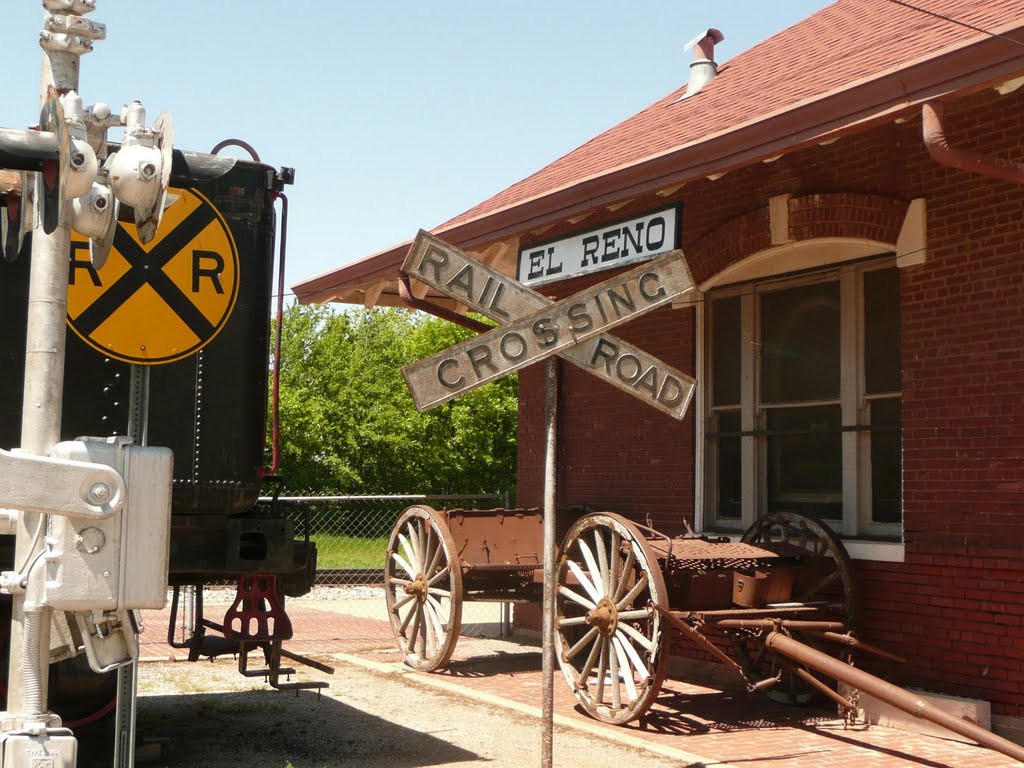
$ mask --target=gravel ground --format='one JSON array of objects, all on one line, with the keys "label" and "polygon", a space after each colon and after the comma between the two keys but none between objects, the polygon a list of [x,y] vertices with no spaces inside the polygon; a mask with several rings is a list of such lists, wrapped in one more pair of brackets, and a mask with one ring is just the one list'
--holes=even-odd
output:
[{"label": "gravel ground", "polygon": [[[347,768],[437,766],[460,768],[488,764],[489,768],[540,766],[541,731],[539,719],[417,683],[415,676],[368,669],[339,661],[331,687],[318,697],[315,692],[280,692],[268,690],[261,682],[240,677],[232,660],[222,659],[201,667],[179,663],[146,663],[140,671],[138,715],[139,733],[146,740],[136,757],[138,766],[248,768]],[[685,765],[660,755],[556,726],[553,741],[555,766],[605,765],[662,768]]]}]

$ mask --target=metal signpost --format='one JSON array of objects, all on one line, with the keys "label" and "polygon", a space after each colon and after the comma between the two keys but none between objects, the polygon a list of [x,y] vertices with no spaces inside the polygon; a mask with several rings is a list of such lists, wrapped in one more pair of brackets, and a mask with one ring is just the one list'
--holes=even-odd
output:
[{"label": "metal signpost", "polygon": [[422,412],[537,361],[546,360],[544,532],[542,768],[552,767],[555,575],[555,542],[558,371],[558,355],[679,420],[684,417],[695,387],[694,379],[605,331],[667,304],[694,288],[682,251],[674,251],[555,303],[427,233],[420,231],[404,263],[402,271],[503,325],[404,368],[403,372],[417,407]]},{"label": "metal signpost", "polygon": [[[136,609],[162,606],[166,596],[166,557],[169,527],[172,459],[169,449],[143,447],[126,438],[87,437],[60,443],[72,228],[78,233],[90,275],[97,276],[110,254],[121,203],[132,207],[140,244],[151,242],[161,221],[170,174],[173,128],[169,115],[162,115],[147,129],[144,107],[137,101],[116,115],[102,102],[86,108],[79,93],[80,58],[107,34],[105,26],[84,18],[95,9],[95,0],[43,0],[41,111],[38,131],[0,130],[6,155],[22,173],[4,182],[8,205],[0,230],[0,251],[8,262],[18,257],[30,207],[34,207],[28,310],[21,446],[19,452],[0,451],[0,506],[18,509],[13,528],[16,536],[15,571],[0,573],[0,589],[13,597],[7,707],[0,715],[0,764],[74,767],[77,757],[77,740],[47,706],[47,674],[52,655],[85,653],[94,672],[130,668],[138,654]],[[130,765],[134,704],[118,698],[119,720],[127,721],[119,765]],[[143,377],[129,434],[144,436],[145,412]],[[117,151],[108,152],[106,130],[119,125],[126,130]],[[133,700],[135,678],[128,673],[124,687]],[[51,648],[51,622],[61,636]],[[72,623],[80,639],[67,645]],[[34,194],[25,170],[35,172]],[[81,546],[86,530],[92,545]]]}]

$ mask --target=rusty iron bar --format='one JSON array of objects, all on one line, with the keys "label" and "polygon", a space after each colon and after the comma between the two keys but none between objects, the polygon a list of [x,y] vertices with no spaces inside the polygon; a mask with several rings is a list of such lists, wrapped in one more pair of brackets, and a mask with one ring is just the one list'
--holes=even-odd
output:
[{"label": "rusty iron bar", "polygon": [[778,628],[791,629],[814,632],[833,632],[846,629],[846,625],[841,622],[815,621],[783,620],[768,618],[757,618],[755,619],[725,619],[715,622],[716,626],[726,629],[742,629],[751,630],[755,629],[770,630]]},{"label": "rusty iron bar", "polygon": [[307,656],[295,653],[287,650],[281,647],[280,652],[281,657],[295,661],[309,667],[325,673],[333,675],[335,672],[335,668]]},{"label": "rusty iron bar", "polygon": [[678,618],[669,610],[654,603],[653,607],[667,619],[671,625],[677,628],[689,639],[702,648],[710,653],[735,670],[749,683],[745,672],[739,664],[711,642],[700,632]]},{"label": "rusty iron bar", "polygon": [[793,674],[848,711],[855,711],[856,707],[851,701],[841,695],[805,669],[794,665],[786,661],[782,662],[786,670]]},{"label": "rusty iron bar", "polygon": [[805,645],[779,632],[770,632],[765,642],[768,649],[780,655],[794,660],[868,694],[913,716],[929,721],[976,742],[981,745],[1024,763],[1024,747],[996,735],[975,724],[945,712],[931,705],[921,697]]},{"label": "rusty iron bar", "polygon": [[411,290],[410,279],[406,273],[401,273],[399,280],[399,291],[402,301],[410,308],[427,312],[427,313],[481,334],[493,330],[494,326],[481,322],[425,299],[416,298]]},{"label": "rusty iron bar", "polygon": [[814,633],[817,636],[828,641],[845,645],[853,649],[875,655],[882,658],[899,663],[906,663],[906,658],[896,655],[877,647],[859,640],[848,634],[844,634],[828,631]]}]

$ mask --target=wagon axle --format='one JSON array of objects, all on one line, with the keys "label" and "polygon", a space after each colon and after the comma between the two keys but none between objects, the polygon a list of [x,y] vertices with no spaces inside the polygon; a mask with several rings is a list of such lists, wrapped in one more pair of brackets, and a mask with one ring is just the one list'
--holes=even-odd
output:
[{"label": "wagon axle", "polygon": [[595,608],[587,612],[585,616],[585,623],[590,626],[595,627],[602,636],[607,637],[614,635],[618,624],[618,611],[613,601],[606,597],[604,597],[596,604]]},{"label": "wagon axle", "polygon": [[412,582],[404,586],[404,592],[408,595],[413,596],[421,603],[426,601],[428,593],[428,581],[421,572]]}]

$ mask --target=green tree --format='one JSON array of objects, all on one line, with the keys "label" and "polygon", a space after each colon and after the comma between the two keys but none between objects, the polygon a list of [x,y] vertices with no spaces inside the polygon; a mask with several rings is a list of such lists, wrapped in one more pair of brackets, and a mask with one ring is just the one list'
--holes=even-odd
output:
[{"label": "green tree", "polygon": [[416,412],[400,368],[473,335],[470,331],[431,316],[394,309],[332,311],[326,307],[293,305],[287,310],[282,327],[281,424],[282,468],[291,490],[324,493],[481,493],[513,488],[515,480],[517,407],[517,377],[511,376],[485,386],[421,415]]}]

